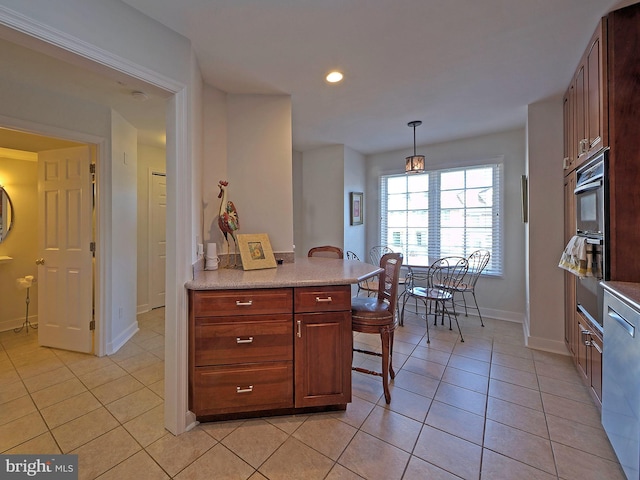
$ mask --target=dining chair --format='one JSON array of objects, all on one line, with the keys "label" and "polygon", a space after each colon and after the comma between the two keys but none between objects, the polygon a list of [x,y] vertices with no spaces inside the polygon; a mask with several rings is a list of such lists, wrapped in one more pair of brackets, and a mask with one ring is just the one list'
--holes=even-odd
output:
[{"label": "dining chair", "polygon": [[[370,263],[374,265],[379,265],[382,256],[388,253],[393,253],[393,251],[390,247],[384,246],[375,246],[370,249],[369,253]],[[362,286],[359,286],[359,291],[362,290],[366,292],[367,296],[371,296],[376,294],[379,290],[378,277],[374,276],[362,282]]]},{"label": "dining chair", "polygon": [[475,286],[480,276],[490,260],[490,251],[480,249],[471,253],[467,259],[469,265],[468,270],[465,276],[454,292],[454,296],[459,293],[462,298],[462,304],[458,302],[457,305],[459,306],[463,305],[465,310],[465,316],[468,316],[468,307],[465,295],[465,293],[471,293],[474,301],[475,307],[469,305],[469,308],[475,308],[481,321],[481,326],[484,327],[483,319],[480,312],[475,292]]},{"label": "dining chair", "polygon": [[377,356],[382,358],[382,372],[374,371],[359,367],[352,366],[352,370],[363,373],[382,377],[383,389],[386,403],[390,404],[391,398],[389,388],[389,377],[395,378],[395,373],[392,366],[393,344],[394,332],[397,326],[397,321],[395,313],[396,307],[398,283],[403,257],[401,253],[386,253],[380,260],[379,266],[384,270],[379,275],[379,288],[376,297],[352,297],[352,331],[369,334],[379,334],[381,338],[381,353],[365,349],[353,348],[354,352]]},{"label": "dining chair", "polygon": [[427,343],[430,343],[428,315],[432,313],[432,308],[435,304],[434,317],[434,325],[437,325],[438,316],[441,315],[441,324],[444,324],[444,317],[447,316],[449,320],[449,329],[452,330],[452,317],[455,319],[462,343],[464,340],[458,320],[453,299],[455,291],[462,281],[468,269],[468,260],[463,257],[445,257],[436,261],[424,271],[418,271],[414,269],[410,269],[405,280],[405,292],[400,317],[400,324],[403,324],[404,313],[406,302],[411,298],[422,301],[425,306],[425,318],[427,330]]},{"label": "dining chair", "polygon": [[333,246],[325,245],[311,248],[308,252],[308,257],[318,257],[339,259],[343,259],[344,257],[342,248]]}]

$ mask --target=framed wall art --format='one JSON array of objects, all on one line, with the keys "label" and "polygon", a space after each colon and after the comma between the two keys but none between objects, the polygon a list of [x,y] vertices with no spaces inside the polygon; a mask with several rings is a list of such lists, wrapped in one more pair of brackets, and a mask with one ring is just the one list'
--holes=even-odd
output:
[{"label": "framed wall art", "polygon": [[276,268],[277,265],[268,236],[265,232],[260,234],[237,234],[237,238],[242,262],[243,270],[252,270],[259,269]]},{"label": "framed wall art", "polygon": [[363,225],[363,192],[350,192],[350,225]]}]

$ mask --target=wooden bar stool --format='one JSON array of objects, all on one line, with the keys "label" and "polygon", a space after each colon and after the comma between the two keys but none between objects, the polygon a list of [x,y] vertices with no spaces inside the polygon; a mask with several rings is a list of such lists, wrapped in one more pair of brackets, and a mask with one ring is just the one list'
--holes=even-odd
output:
[{"label": "wooden bar stool", "polygon": [[308,257],[323,257],[330,258],[343,259],[344,256],[343,251],[340,247],[325,245],[311,248],[308,252]]},{"label": "wooden bar stool", "polygon": [[389,253],[382,256],[379,266],[384,270],[379,275],[379,287],[376,297],[352,297],[352,330],[356,332],[374,334],[380,334],[382,346],[382,353],[353,348],[353,351],[382,357],[382,372],[377,372],[358,367],[352,367],[352,370],[382,377],[384,394],[386,403],[390,403],[391,398],[388,384],[390,375],[392,379],[396,376],[392,366],[393,340],[394,332],[397,326],[397,321],[395,316],[399,276],[403,258],[402,253]]}]

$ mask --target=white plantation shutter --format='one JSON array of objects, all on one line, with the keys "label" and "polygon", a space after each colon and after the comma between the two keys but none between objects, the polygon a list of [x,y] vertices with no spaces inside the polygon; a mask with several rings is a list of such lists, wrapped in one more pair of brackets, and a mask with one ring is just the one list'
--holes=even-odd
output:
[{"label": "white plantation shutter", "polygon": [[404,254],[404,263],[408,265],[428,265],[439,258],[450,255],[467,256],[479,248],[491,251],[491,259],[484,272],[489,275],[501,275],[503,270],[501,200],[502,192],[501,187],[502,165],[497,163],[470,167],[433,171],[415,175],[386,175],[380,177],[381,207],[381,226],[380,243]]}]

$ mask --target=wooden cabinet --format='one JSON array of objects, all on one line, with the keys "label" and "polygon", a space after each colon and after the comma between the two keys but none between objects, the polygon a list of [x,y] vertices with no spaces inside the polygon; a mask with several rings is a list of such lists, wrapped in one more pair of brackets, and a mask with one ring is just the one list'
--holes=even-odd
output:
[{"label": "wooden cabinet", "polygon": [[600,22],[590,41],[588,46],[577,67],[573,79],[564,96],[564,128],[565,140],[563,166],[565,170],[570,170],[583,162],[593,154],[608,144],[608,126],[607,51],[606,47],[607,31],[607,17]]},{"label": "wooden cabinet", "polygon": [[351,290],[349,285],[337,287],[297,288],[295,294],[295,322],[296,326],[295,349],[295,407],[307,407],[331,404],[345,404],[351,401],[351,376],[352,342],[350,300]]},{"label": "wooden cabinet", "polygon": [[351,401],[351,353],[352,345],[350,299],[350,285],[339,286],[207,291],[189,290],[189,407],[200,420],[216,419],[277,413],[293,413],[301,408],[335,406],[343,408]]},{"label": "wooden cabinet", "polygon": [[589,388],[594,398],[601,406],[602,400],[602,367],[603,337],[599,330],[594,327],[580,312],[576,312],[576,326],[578,335],[575,349],[575,358],[578,369]]},{"label": "wooden cabinet", "polygon": [[293,295],[291,289],[259,290],[209,291],[190,291],[190,309],[189,350],[190,408],[198,417],[217,414],[224,414],[293,407],[293,332],[292,317]]},{"label": "wooden cabinet", "polygon": [[[600,22],[587,47],[563,99],[564,107],[565,226],[565,241],[575,228],[575,219],[572,215],[575,199],[570,193],[575,183],[575,168],[604,147],[609,147],[607,170],[608,187],[605,192],[608,224],[606,229],[608,276],[607,281],[637,282],[640,277],[640,257],[637,253],[640,237],[637,214],[640,210],[640,150],[637,138],[637,127],[640,122],[640,77],[637,70],[640,63],[640,2],[611,12]],[[575,280],[565,275],[565,341],[595,398],[600,401],[602,393],[602,355],[604,338],[599,327],[591,325],[575,308]]]}]

